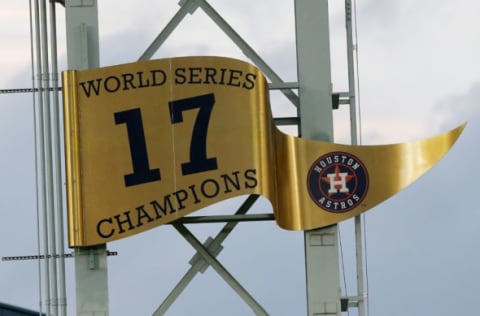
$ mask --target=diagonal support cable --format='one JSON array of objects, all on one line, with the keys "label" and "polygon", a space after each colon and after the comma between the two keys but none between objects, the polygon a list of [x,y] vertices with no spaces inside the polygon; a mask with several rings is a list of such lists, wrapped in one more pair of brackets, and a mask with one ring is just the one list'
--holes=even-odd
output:
[{"label": "diagonal support cable", "polygon": [[[210,263],[204,256],[197,248],[197,253],[189,263],[193,264],[176,286],[170,293],[161,305],[160,305],[152,316],[157,316],[164,315],[168,309],[192,280],[198,272],[203,273]],[[214,239],[209,238],[204,247],[197,241],[199,245],[208,255],[212,259],[220,265],[222,269],[226,271],[218,262],[214,257],[218,255],[222,248],[221,244],[229,235],[238,223],[239,222],[228,222],[217,235]],[[245,301],[256,311],[258,315],[267,315],[263,309],[230,275],[227,279],[224,278]],[[260,196],[254,195],[250,195],[239,208],[234,215],[241,215],[246,214]],[[181,224],[175,223],[174,225],[177,230],[187,229]],[[232,279],[236,283],[235,287],[226,279],[230,280]],[[181,232],[184,237],[190,242],[190,240]],[[193,235],[188,238],[195,238]],[[219,271],[219,275],[223,276]],[[187,231],[190,235],[192,234]],[[247,297],[244,296],[246,293]]]}]

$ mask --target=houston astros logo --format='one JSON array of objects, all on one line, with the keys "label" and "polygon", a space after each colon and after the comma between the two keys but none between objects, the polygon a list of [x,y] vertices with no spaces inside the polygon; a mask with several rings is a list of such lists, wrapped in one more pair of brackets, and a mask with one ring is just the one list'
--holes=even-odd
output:
[{"label": "houston astros logo", "polygon": [[321,208],[327,211],[335,213],[343,213],[351,210],[361,203],[367,193],[369,183],[367,170],[364,165],[358,158],[351,154],[344,152],[332,152],[320,157],[310,168],[307,179],[307,184],[310,196],[315,203]]}]

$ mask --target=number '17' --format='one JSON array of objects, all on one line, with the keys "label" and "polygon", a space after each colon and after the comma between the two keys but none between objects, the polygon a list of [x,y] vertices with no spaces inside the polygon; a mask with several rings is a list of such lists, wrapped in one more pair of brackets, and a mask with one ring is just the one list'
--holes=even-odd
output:
[{"label": "number '17'", "polygon": [[[183,112],[198,108],[198,113],[194,123],[190,142],[189,161],[181,164],[182,171],[182,175],[187,175],[217,169],[217,160],[215,157],[207,158],[207,134],[209,122],[213,106],[215,102],[214,94],[207,94],[189,98],[172,101],[168,103],[170,112],[171,124],[174,124],[183,122]],[[133,173],[124,175],[125,186],[131,186],[161,180],[160,168],[150,169],[143,124],[140,108],[135,108],[128,110],[114,113],[115,124],[126,124],[130,152],[133,169]]]}]

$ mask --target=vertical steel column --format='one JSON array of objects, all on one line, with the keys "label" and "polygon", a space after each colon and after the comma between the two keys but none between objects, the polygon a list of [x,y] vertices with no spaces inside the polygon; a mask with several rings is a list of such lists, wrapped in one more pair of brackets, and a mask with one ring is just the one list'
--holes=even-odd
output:
[{"label": "vertical steel column", "polygon": [[[333,141],[332,85],[331,80],[329,33],[328,0],[295,0],[295,13],[298,75],[300,104],[299,109],[301,136],[318,140]],[[340,297],[339,258],[337,225],[305,232],[305,255],[307,286],[307,310],[309,316],[320,315],[340,315]]]},{"label": "vertical steel column", "polygon": [[37,208],[42,211],[43,229],[42,235],[43,239],[43,249],[45,256],[44,266],[45,298],[46,315],[50,316],[52,307],[51,303],[50,270],[49,246],[48,223],[48,215],[46,201],[46,185],[45,181],[46,177],[45,154],[45,147],[44,122],[43,118],[44,110],[44,87],[42,60],[42,50],[40,14],[40,5],[39,0],[34,0],[35,32],[35,58],[32,58],[36,64],[35,68],[37,85],[39,93],[37,95],[37,102],[34,107],[35,115],[36,144],[35,148],[36,154],[36,161],[37,201]]},{"label": "vertical steel column", "polygon": [[[358,129],[357,125],[356,96],[355,66],[354,53],[355,48],[353,30],[353,8],[351,0],[345,0],[346,33],[347,41],[347,52],[349,89],[351,134],[351,141],[352,145],[358,145]],[[357,215],[354,220],[355,230],[356,262],[357,287],[358,305],[358,316],[365,316],[365,306],[364,301],[365,297],[363,263],[364,265],[362,242],[363,233],[362,232],[362,215]]]},{"label": "vertical steel column", "polygon": [[[76,304],[77,311],[77,315],[88,316],[104,316],[108,315],[108,289],[107,266],[107,256],[106,245],[100,245],[95,247],[79,248],[75,249]],[[68,68],[80,70],[99,66],[99,46],[98,23],[97,0],[67,0],[65,5],[66,11],[67,45]]]},{"label": "vertical steel column", "polygon": [[51,113],[52,137],[52,155],[53,185],[52,189],[54,193],[55,198],[53,202],[54,208],[56,215],[56,223],[55,227],[56,233],[56,240],[58,245],[56,254],[58,254],[58,293],[57,304],[60,316],[67,316],[67,310],[66,287],[65,274],[64,229],[63,225],[64,221],[63,195],[61,157],[61,129],[60,131],[61,122],[59,100],[58,63],[57,48],[56,3],[51,1],[49,5],[50,18],[50,22],[51,72],[51,87],[53,88],[52,95],[52,109]]}]

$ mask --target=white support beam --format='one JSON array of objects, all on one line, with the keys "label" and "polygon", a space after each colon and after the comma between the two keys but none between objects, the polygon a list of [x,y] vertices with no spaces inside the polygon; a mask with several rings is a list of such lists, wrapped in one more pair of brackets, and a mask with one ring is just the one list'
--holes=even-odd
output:
[{"label": "white support beam", "polygon": [[300,104],[301,130],[302,136],[311,139],[327,141],[333,141],[332,89],[331,78],[329,32],[328,4],[327,0],[295,0],[295,7],[296,40],[297,48],[297,64]]},{"label": "white support beam", "polygon": [[[331,77],[329,31],[328,0],[295,0],[295,12],[298,76],[300,105],[299,110],[301,136],[306,138],[333,142],[332,84]],[[307,285],[307,306],[308,316],[331,315],[340,315],[339,255],[337,226],[333,225],[328,227],[305,232],[305,257]]]},{"label": "white support beam", "polygon": [[[109,314],[108,299],[107,254],[106,245],[100,245],[95,247],[79,248],[75,249],[76,306],[77,308],[77,315],[86,316],[106,316]],[[97,0],[67,0],[65,4],[66,14],[67,50],[68,68],[79,70],[97,67],[99,66],[99,46],[98,23],[98,15]]]}]

